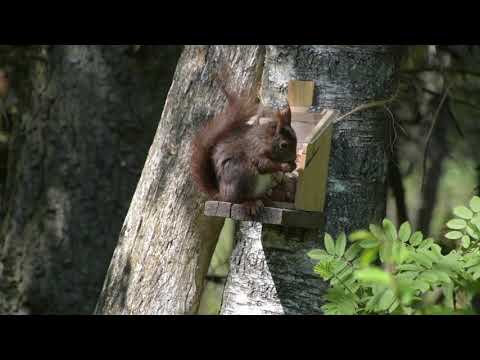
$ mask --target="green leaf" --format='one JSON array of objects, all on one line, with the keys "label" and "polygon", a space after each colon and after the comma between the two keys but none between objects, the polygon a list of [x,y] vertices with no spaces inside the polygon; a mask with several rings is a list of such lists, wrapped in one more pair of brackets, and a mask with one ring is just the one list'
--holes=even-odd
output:
[{"label": "green leaf", "polygon": [[466,228],[467,227],[467,223],[465,220],[461,219],[454,219],[447,223],[447,227],[452,230],[462,230]]},{"label": "green leaf", "polygon": [[480,227],[480,215],[476,215],[475,217],[470,220],[470,222],[478,227],[479,225]]},{"label": "green leaf", "polygon": [[389,285],[391,282],[391,274],[380,269],[371,267],[373,268],[368,268],[355,271],[355,277],[356,279],[363,282],[376,284],[381,285]]},{"label": "green leaf", "polygon": [[424,254],[416,252],[412,252],[410,255],[412,259],[421,265],[426,267],[430,269],[432,267],[432,263],[431,259]]},{"label": "green leaf", "polygon": [[450,277],[446,272],[442,271],[435,271],[435,274],[438,279],[440,282],[448,284],[452,283],[452,281]]},{"label": "green leaf", "polygon": [[331,255],[335,255],[335,246],[333,238],[329,234],[325,234],[324,242],[326,251]]},{"label": "green leaf", "polygon": [[480,257],[476,256],[477,257],[472,257],[467,260],[466,259],[465,268],[467,268],[472,267],[478,265],[480,265]]},{"label": "green leaf", "polygon": [[[466,229],[467,234],[472,238],[476,240],[479,240],[479,236],[478,235],[477,230],[476,230],[469,225]],[[475,226],[477,226],[476,224]]]},{"label": "green leaf", "polygon": [[[419,275],[419,271],[406,271],[396,275],[396,280],[399,281],[406,282],[410,282],[414,279]],[[425,269],[421,268],[417,270],[419,270],[423,271]]]},{"label": "green leaf", "polygon": [[375,239],[374,238],[374,236],[368,231],[364,230],[360,230],[353,233],[349,236],[349,240],[352,242]]},{"label": "green leaf", "polygon": [[427,282],[430,283],[434,283],[438,281],[439,279],[435,271],[426,271],[419,275],[418,281],[419,280],[422,281],[422,280]]},{"label": "green leaf", "polygon": [[453,211],[454,215],[458,217],[463,219],[468,220],[472,219],[473,215],[472,211],[464,206],[462,206],[455,208]]},{"label": "green leaf", "polygon": [[380,226],[372,224],[372,225],[369,226],[370,231],[373,236],[380,241],[384,240],[385,234],[383,230]]},{"label": "green leaf", "polygon": [[401,302],[403,306],[407,306],[410,305],[413,299],[415,294],[413,289],[410,288],[405,290],[401,293]]},{"label": "green leaf", "polygon": [[426,282],[421,280],[418,280],[413,283],[412,287],[417,290],[420,290],[422,293],[428,291],[430,288],[430,284]]},{"label": "green leaf", "polygon": [[389,237],[391,241],[393,241],[397,240],[397,233],[396,229],[394,225],[389,219],[385,219],[383,222],[383,228],[385,232]]},{"label": "green leaf", "polygon": [[442,255],[433,250],[423,249],[419,249],[417,252],[424,255],[433,263],[435,263],[441,261],[442,257]]},{"label": "green leaf", "polygon": [[393,304],[388,310],[389,313],[392,314],[397,310],[400,305],[400,302],[397,300],[396,299],[393,303]]},{"label": "green leaf", "polygon": [[480,211],[480,197],[476,196],[475,196],[471,199],[470,203],[470,207],[474,212],[479,213]]},{"label": "green leaf", "polygon": [[421,271],[424,269],[417,264],[404,264],[398,266],[397,269],[401,271]]},{"label": "green leaf", "polygon": [[461,260],[461,255],[455,251],[451,251],[448,255],[442,257],[441,261],[438,265],[438,266],[451,272],[457,273],[462,271]]},{"label": "green leaf", "polygon": [[473,275],[472,276],[473,280],[478,281],[476,280],[480,279],[480,265],[473,267],[469,269],[469,273]]},{"label": "green leaf", "polygon": [[424,240],[423,240],[418,247],[419,250],[427,249],[432,247],[436,245],[434,239],[432,238],[428,238]]},{"label": "green leaf", "polygon": [[366,311],[370,313],[378,312],[378,304],[380,300],[383,295],[387,290],[388,289],[382,289],[384,290],[377,293],[375,293],[371,298],[370,296],[369,300],[366,305]]},{"label": "green leaf", "polygon": [[464,236],[463,236],[461,241],[463,248],[467,249],[468,248],[470,247],[470,237],[466,235]]},{"label": "green leaf", "polygon": [[463,234],[461,232],[457,231],[451,231],[453,232],[449,232],[444,236],[448,239],[454,240],[458,240],[458,239],[462,238]]},{"label": "green leaf", "polygon": [[404,244],[400,244],[402,245],[399,248],[399,250],[395,257],[395,260],[396,264],[402,264],[408,260],[410,256],[410,252]]},{"label": "green leaf", "polygon": [[316,261],[320,261],[326,254],[327,253],[323,250],[316,249],[311,251],[306,255],[311,259]]},{"label": "green leaf", "polygon": [[353,315],[356,313],[358,305],[357,304],[354,296],[340,287],[333,287],[328,290],[325,298],[329,303],[325,305],[322,309],[326,315]]},{"label": "green leaf", "polygon": [[358,257],[362,250],[361,246],[357,243],[356,243],[349,247],[349,249],[345,252],[344,257],[347,261],[351,261]]},{"label": "green leaf", "polygon": [[333,275],[332,265],[331,262],[326,261],[322,261],[314,267],[314,272],[318,275],[324,280],[328,281]]},{"label": "green leaf", "polygon": [[347,240],[346,235],[345,233],[341,233],[337,239],[335,251],[337,256],[342,257],[344,254],[345,253]]},{"label": "green leaf", "polygon": [[378,247],[380,244],[378,240],[376,239],[372,239],[368,240],[364,240],[360,242],[360,246],[365,249],[369,249]]},{"label": "green leaf", "polygon": [[353,278],[353,274],[354,270],[353,267],[349,266],[348,266],[336,275],[337,277],[341,282],[342,283],[344,283],[348,281]]},{"label": "green leaf", "polygon": [[389,289],[384,292],[379,301],[378,305],[378,309],[381,311],[387,311],[393,304],[395,300],[395,295],[393,291]]},{"label": "green leaf", "polygon": [[334,259],[332,263],[332,269],[335,275],[337,275],[343,271],[343,270],[349,266],[349,265],[345,260],[341,259]]},{"label": "green leaf", "polygon": [[414,233],[410,239],[410,241],[411,245],[416,246],[418,246],[423,240],[423,234],[419,231],[418,231]]},{"label": "green leaf", "polygon": [[405,222],[405,223],[401,225],[399,232],[399,237],[401,241],[405,243],[406,242],[408,241],[412,233],[412,231],[411,226],[409,222]]},{"label": "green leaf", "polygon": [[360,259],[360,265],[362,268],[367,267],[377,259],[378,252],[378,248],[376,246],[375,248],[371,248],[364,251],[361,256]]}]

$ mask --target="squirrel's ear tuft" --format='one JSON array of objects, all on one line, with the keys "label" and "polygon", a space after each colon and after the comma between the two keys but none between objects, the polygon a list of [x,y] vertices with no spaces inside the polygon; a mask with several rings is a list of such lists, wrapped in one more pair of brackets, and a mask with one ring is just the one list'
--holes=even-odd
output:
[{"label": "squirrel's ear tuft", "polygon": [[276,117],[278,125],[278,128],[282,128],[286,126],[291,126],[291,109],[289,105],[288,104],[287,108],[281,111],[277,111],[276,113]]}]

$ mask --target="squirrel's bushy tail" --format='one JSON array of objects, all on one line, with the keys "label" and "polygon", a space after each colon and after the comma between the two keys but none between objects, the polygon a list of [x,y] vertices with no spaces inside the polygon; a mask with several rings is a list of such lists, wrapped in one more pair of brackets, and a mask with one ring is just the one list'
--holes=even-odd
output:
[{"label": "squirrel's bushy tail", "polygon": [[193,180],[199,191],[206,194],[212,199],[218,199],[219,192],[219,188],[214,166],[212,159],[212,150],[219,142],[228,137],[231,132],[246,125],[250,118],[257,113],[258,107],[251,97],[238,97],[228,92],[223,85],[221,87],[228,100],[228,104],[226,110],[222,113],[216,116],[201,127],[192,140],[191,149],[191,173]]}]

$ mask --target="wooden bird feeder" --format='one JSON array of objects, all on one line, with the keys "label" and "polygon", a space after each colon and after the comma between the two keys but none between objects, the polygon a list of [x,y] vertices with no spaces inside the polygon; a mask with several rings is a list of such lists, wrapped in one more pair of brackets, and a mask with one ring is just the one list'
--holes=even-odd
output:
[{"label": "wooden bird feeder", "polygon": [[253,221],[268,224],[304,228],[319,228],[323,226],[329,162],[333,127],[333,123],[338,114],[335,110],[326,110],[319,112],[309,112],[313,102],[314,88],[314,81],[290,81],[288,89],[289,102],[292,112],[292,126],[296,132],[298,141],[297,152],[297,162],[295,198],[294,202],[289,203],[283,202],[273,202],[254,218],[250,217],[242,206],[238,204],[210,201],[205,204],[205,215],[210,216],[228,218],[241,221]]}]

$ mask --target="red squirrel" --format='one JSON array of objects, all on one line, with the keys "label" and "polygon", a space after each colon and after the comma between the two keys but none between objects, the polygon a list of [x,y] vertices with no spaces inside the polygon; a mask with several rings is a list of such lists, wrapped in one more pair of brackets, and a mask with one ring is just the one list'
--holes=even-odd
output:
[{"label": "red squirrel", "polygon": [[[207,195],[211,200],[230,202],[244,205],[249,215],[254,216],[263,208],[268,188],[268,175],[280,172],[287,173],[296,170],[296,162],[297,138],[294,130],[291,126],[291,111],[289,105],[285,111],[274,111],[269,122],[260,124],[259,119],[262,109],[260,105],[254,103],[251,98],[234,95],[227,91],[223,82],[220,86],[228,101],[226,110],[216,116],[199,129],[193,139],[191,147],[191,171],[192,177],[199,191]],[[257,120],[252,126],[248,122],[256,116]]]}]

